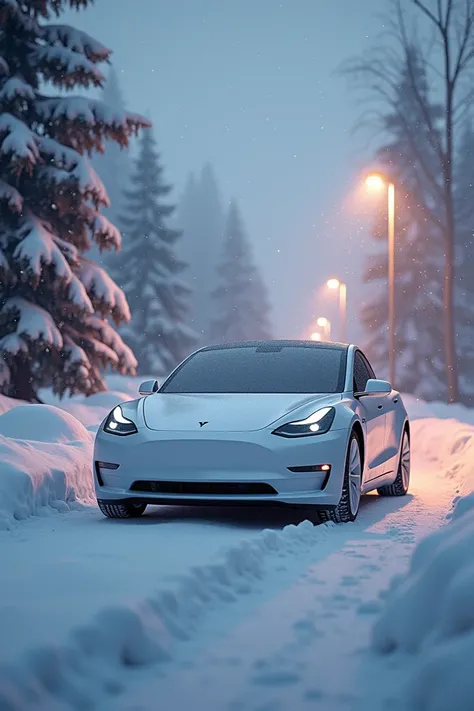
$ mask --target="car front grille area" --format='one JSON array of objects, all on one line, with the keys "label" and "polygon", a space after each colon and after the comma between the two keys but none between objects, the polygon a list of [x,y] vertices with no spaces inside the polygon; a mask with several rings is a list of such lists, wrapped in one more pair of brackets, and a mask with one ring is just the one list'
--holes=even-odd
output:
[{"label": "car front grille area", "polygon": [[130,488],[131,491],[161,494],[201,495],[209,495],[213,496],[226,495],[246,495],[250,496],[267,495],[277,495],[278,492],[270,485],[265,483],[210,482],[141,481],[135,481]]}]

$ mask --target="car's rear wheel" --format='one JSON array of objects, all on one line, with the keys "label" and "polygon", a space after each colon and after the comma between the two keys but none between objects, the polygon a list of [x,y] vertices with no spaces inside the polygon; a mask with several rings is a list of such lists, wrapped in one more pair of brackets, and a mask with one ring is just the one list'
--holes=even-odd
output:
[{"label": "car's rear wheel", "polygon": [[362,472],[362,459],[360,442],[357,433],[353,431],[350,438],[347,451],[343,485],[341,497],[339,503],[336,508],[332,510],[322,511],[320,518],[324,521],[333,521],[337,523],[344,523],[353,521],[356,519],[359,509],[361,494]]},{"label": "car's rear wheel", "polygon": [[146,504],[130,502],[117,504],[113,503],[110,503],[98,500],[98,505],[102,513],[109,518],[135,518],[141,516],[146,509]]},{"label": "car's rear wheel", "polygon": [[385,497],[400,496],[406,495],[408,491],[410,479],[410,464],[411,460],[410,447],[410,440],[407,430],[404,430],[400,452],[400,456],[396,479],[391,485],[385,486],[378,489],[378,494]]}]

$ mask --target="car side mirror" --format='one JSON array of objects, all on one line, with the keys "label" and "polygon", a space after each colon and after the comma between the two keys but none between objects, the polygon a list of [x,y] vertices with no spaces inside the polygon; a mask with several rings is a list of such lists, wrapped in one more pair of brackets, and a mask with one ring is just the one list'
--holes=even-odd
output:
[{"label": "car side mirror", "polygon": [[139,394],[143,396],[149,395],[154,393],[158,391],[159,387],[159,382],[156,380],[149,380],[141,383],[139,387]]},{"label": "car side mirror", "polygon": [[392,386],[390,382],[384,380],[374,379],[369,379],[366,384],[366,389],[362,392],[355,393],[355,397],[363,397],[376,396],[389,395],[392,391]]}]

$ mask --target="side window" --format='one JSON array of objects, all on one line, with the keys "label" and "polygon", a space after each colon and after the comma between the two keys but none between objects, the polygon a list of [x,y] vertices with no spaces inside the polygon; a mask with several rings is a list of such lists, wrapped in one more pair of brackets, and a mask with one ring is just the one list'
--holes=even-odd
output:
[{"label": "side window", "polygon": [[365,391],[367,381],[372,377],[368,367],[366,364],[365,359],[360,352],[356,352],[354,359],[354,392],[361,392]]},{"label": "side window", "polygon": [[376,379],[376,376],[374,371],[367,358],[364,354],[360,352],[360,354],[366,366],[369,373],[369,378],[372,379]]}]

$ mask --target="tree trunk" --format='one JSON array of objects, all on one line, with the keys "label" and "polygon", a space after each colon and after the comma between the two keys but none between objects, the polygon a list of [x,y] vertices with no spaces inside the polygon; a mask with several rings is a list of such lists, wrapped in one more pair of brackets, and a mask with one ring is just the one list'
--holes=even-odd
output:
[{"label": "tree trunk", "polygon": [[452,211],[452,194],[451,199],[447,201],[447,213],[451,212],[451,216],[447,214],[446,245],[446,252],[444,274],[444,293],[443,297],[444,315],[445,351],[446,371],[446,376],[448,392],[447,400],[451,403],[459,402],[456,344],[455,337],[455,302],[454,297],[455,275],[455,251],[454,247],[455,227]]},{"label": "tree trunk", "polygon": [[455,325],[456,321],[454,293],[455,279],[455,244],[456,222],[454,207],[453,188],[453,172],[454,152],[453,131],[454,127],[453,110],[455,85],[456,79],[452,79],[451,65],[450,42],[449,34],[445,31],[444,38],[446,90],[446,122],[445,127],[446,153],[443,167],[444,181],[446,228],[445,237],[445,253],[444,286],[443,294],[446,374],[448,393],[447,399],[449,403],[454,403],[459,401],[456,343],[455,338]]}]

